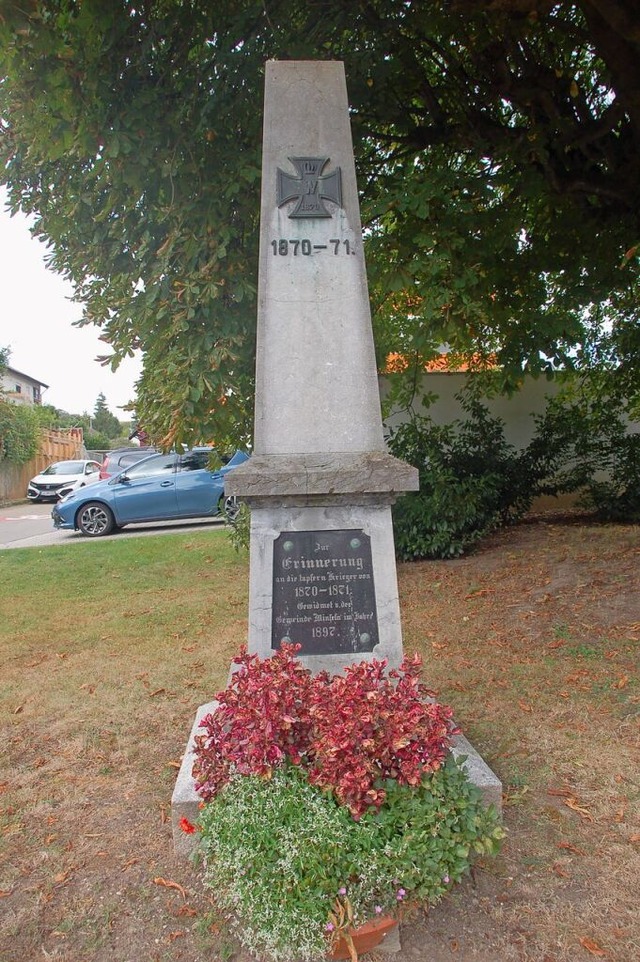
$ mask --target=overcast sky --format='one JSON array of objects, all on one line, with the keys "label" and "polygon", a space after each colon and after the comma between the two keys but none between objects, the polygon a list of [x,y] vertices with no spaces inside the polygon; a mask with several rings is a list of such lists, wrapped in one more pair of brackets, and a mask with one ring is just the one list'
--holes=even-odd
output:
[{"label": "overcast sky", "polygon": [[98,329],[92,326],[80,329],[72,326],[82,313],[81,306],[69,300],[73,289],[61,277],[46,269],[44,261],[45,245],[31,237],[27,220],[23,215],[10,216],[6,209],[6,192],[0,187],[0,347],[9,347],[11,351],[10,366],[49,385],[43,396],[43,402],[72,413],[93,412],[97,396],[101,393],[105,395],[110,410],[119,418],[129,418],[118,407],[136,398],[134,384],[142,367],[138,358],[125,361],[115,374],[95,361],[96,356],[110,353],[108,346],[98,340]]}]

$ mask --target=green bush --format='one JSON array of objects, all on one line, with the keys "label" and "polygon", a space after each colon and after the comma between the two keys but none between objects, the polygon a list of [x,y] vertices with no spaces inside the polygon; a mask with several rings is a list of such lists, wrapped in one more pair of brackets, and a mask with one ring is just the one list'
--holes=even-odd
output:
[{"label": "green bush", "polygon": [[576,493],[578,505],[594,512],[600,520],[627,523],[640,521],[640,435],[629,433],[624,414],[617,401],[581,395],[575,391],[567,391],[550,402],[544,414],[536,418],[537,432],[526,453],[528,459],[545,465],[545,476],[539,487],[539,493],[555,495],[567,493]]},{"label": "green bush", "polygon": [[400,497],[394,508],[394,521],[397,555],[402,560],[455,557],[462,554],[497,526],[517,520],[529,509],[534,493],[534,479],[539,468],[505,440],[503,421],[490,416],[485,406],[475,399],[460,397],[468,419],[437,426],[430,417],[415,418],[399,427],[389,438],[389,446],[394,455],[414,465],[420,472],[420,491]]},{"label": "green bush", "polygon": [[569,382],[564,392],[549,402],[544,414],[535,418],[536,432],[528,447],[519,452],[505,440],[503,420],[490,416],[485,406],[473,397],[459,396],[468,418],[439,427],[429,417],[415,418],[401,425],[388,439],[392,452],[420,470],[420,491],[400,498],[393,509],[397,555],[402,560],[455,557],[465,552],[496,527],[523,518],[536,496],[574,494],[578,505],[592,511],[603,521],[640,522],[640,435],[629,433],[624,413],[612,399],[594,398],[576,382]]},{"label": "green bush", "polygon": [[5,459],[17,465],[25,464],[35,456],[38,450],[41,429],[41,425],[36,409],[28,406],[15,405],[0,400],[0,460]]}]

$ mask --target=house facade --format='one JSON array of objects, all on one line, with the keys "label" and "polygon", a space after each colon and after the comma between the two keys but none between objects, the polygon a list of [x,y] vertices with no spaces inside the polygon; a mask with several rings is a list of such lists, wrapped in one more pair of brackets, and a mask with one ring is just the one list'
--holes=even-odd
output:
[{"label": "house facade", "polygon": [[50,386],[7,365],[0,375],[0,383],[4,399],[11,403],[23,405],[40,405],[42,401],[42,392]]}]

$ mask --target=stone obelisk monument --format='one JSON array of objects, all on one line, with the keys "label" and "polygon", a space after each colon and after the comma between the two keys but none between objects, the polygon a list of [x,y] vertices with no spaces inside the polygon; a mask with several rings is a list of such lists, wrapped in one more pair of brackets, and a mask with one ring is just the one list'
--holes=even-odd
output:
[{"label": "stone obelisk monument", "polygon": [[392,667],[403,659],[390,505],[397,493],[418,488],[417,470],[390,456],[384,443],[345,78],[342,62],[284,62],[266,64],[263,153],[254,452],[249,462],[228,474],[225,491],[247,501],[251,507],[249,650],[268,657],[284,640],[301,644],[300,656],[310,668],[334,671],[361,658],[387,658]]},{"label": "stone obelisk monument", "polygon": [[[389,455],[384,445],[344,70],[340,62],[268,62],[265,91],[254,454],[226,477],[225,492],[247,501],[251,508],[249,650],[267,658],[287,640],[301,645],[300,656],[310,669],[336,672],[357,660],[386,658],[392,668],[400,664],[403,656],[391,511],[397,493],[418,488],[417,470]],[[216,706],[212,702],[199,708],[171,801],[175,853],[186,856],[193,847],[193,837],[180,832],[180,818],[197,821],[199,800],[192,781],[193,746],[200,719]],[[466,755],[470,778],[481,787],[487,802],[500,803],[500,783],[465,739],[453,749]]]}]

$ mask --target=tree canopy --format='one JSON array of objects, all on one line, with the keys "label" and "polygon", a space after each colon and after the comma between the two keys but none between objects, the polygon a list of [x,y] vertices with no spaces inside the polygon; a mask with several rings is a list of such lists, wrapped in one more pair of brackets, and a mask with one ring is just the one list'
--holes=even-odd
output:
[{"label": "tree canopy", "polygon": [[497,359],[505,388],[525,373],[570,365],[597,369],[605,389],[638,401],[640,345],[637,315],[640,230],[640,21],[634,0],[435,0],[429,3],[400,0],[240,0],[220,5],[201,0],[5,0],[0,15],[0,180],[8,185],[11,207],[35,214],[35,233],[48,241],[50,265],[71,279],[85,308],[83,322],[100,325],[111,365],[137,349],[145,353],[135,410],[148,433],[166,445],[180,439],[240,437],[250,431],[255,322],[263,69],[266,58],[323,58],[345,60],[379,360],[392,350],[423,363],[443,341],[468,357]]}]

